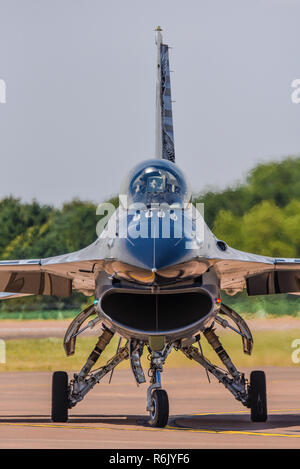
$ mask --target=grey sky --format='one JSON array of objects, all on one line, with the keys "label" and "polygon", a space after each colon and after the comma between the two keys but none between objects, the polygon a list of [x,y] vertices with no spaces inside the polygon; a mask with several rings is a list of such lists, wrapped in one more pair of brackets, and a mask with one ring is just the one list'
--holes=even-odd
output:
[{"label": "grey sky", "polygon": [[163,29],[164,41],[171,46],[172,91],[176,153],[177,162],[189,177],[194,191],[200,191],[209,186],[222,187],[242,179],[248,170],[261,160],[277,159],[284,155],[300,153],[300,106],[291,102],[291,80],[300,77],[299,25],[300,2],[285,0],[226,0],[186,0],[110,0],[0,0],[0,78],[5,80],[7,87],[7,103],[0,105],[0,157],[1,163],[0,198],[11,193],[27,201],[33,199],[57,205],[74,197],[99,202],[118,192],[123,176],[132,166],[154,155],[155,61],[154,27],[159,24]]}]

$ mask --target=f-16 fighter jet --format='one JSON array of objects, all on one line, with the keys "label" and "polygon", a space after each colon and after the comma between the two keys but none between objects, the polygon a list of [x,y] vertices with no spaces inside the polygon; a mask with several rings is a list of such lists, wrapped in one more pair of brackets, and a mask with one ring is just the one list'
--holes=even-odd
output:
[{"label": "f-16 fighter jet", "polygon": [[[157,63],[155,155],[153,159],[140,162],[129,173],[121,187],[120,203],[93,244],[79,251],[46,259],[0,261],[0,294],[2,299],[31,295],[70,295],[75,290],[94,297],[95,301],[78,315],[67,329],[64,340],[64,347],[67,357],[75,353],[77,336],[84,330],[97,324],[100,336],[95,346],[81,370],[74,374],[70,381],[66,372],[58,371],[53,373],[51,414],[53,422],[67,422],[69,410],[76,406],[105,375],[112,374],[114,368],[124,360],[129,360],[134,378],[139,385],[146,382],[141,362],[142,353],[147,353],[149,360],[149,385],[147,390],[146,403],[150,424],[157,427],[166,427],[169,415],[168,393],[162,387],[161,375],[169,354],[173,351],[199,363],[208,373],[212,375],[243,405],[249,408],[252,422],[267,421],[266,379],[263,371],[252,371],[249,378],[237,370],[216,334],[215,327],[230,328],[241,336],[243,352],[250,355],[253,347],[252,335],[244,319],[220,300],[222,290],[231,296],[246,289],[248,295],[261,295],[300,292],[300,259],[273,258],[247,253],[231,248],[225,241],[217,239],[205,223],[200,209],[191,203],[191,194],[187,178],[175,162],[173,125],[168,46],[163,43],[161,27],[156,30]],[[114,335],[119,335],[119,342],[115,355],[105,364],[97,368],[96,363]],[[213,364],[203,355],[202,340],[208,342],[222,363],[222,368]]]}]

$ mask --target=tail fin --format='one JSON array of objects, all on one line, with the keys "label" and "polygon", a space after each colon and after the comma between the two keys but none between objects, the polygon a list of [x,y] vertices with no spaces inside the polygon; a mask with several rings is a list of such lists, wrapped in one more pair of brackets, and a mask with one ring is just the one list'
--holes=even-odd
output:
[{"label": "tail fin", "polygon": [[160,159],[162,158],[170,161],[175,162],[174,133],[173,128],[172,105],[171,96],[170,75],[168,46],[162,43],[162,38],[161,29],[158,25],[156,29],[157,61],[157,74],[156,97],[156,157]]}]

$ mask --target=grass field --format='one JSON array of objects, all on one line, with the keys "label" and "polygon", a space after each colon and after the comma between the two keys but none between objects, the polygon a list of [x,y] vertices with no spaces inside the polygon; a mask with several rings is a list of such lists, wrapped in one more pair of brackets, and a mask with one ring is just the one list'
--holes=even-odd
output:
[{"label": "grass field", "polygon": [[[0,372],[13,371],[31,371],[80,370],[96,342],[96,338],[90,337],[78,338],[75,356],[66,357],[64,352],[62,338],[10,340],[6,341],[6,364],[0,364]],[[292,347],[292,342],[296,339],[300,339],[300,329],[290,329],[279,331],[257,331],[253,333],[254,341],[254,348],[251,356],[243,355],[241,339],[237,334],[225,332],[221,335],[221,341],[235,364],[239,368],[247,367],[254,368],[261,366],[289,366],[300,367],[300,363],[295,365],[292,360],[292,354],[296,349]],[[180,352],[173,351],[167,359],[166,366],[170,367],[195,366],[200,366],[188,359]],[[114,338],[103,354],[97,365],[101,366],[115,353],[117,338]],[[201,339],[205,356],[215,363],[220,365],[219,359],[206,343],[205,339]],[[148,367],[147,352],[145,348],[142,360],[145,371]],[[129,366],[129,361],[120,364],[118,368],[125,368]],[[300,360],[300,344],[298,356]]]},{"label": "grass field", "polygon": [[0,320],[30,320],[35,319],[39,320],[43,319],[44,320],[53,319],[57,320],[71,318],[75,317],[78,313],[79,310],[71,309],[69,310],[45,310],[29,311],[17,312],[19,311],[12,312],[0,311]]}]

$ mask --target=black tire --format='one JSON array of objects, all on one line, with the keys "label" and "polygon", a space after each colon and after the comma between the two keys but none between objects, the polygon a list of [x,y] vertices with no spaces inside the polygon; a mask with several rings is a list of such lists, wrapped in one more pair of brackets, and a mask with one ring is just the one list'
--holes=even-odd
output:
[{"label": "black tire", "polygon": [[53,422],[68,422],[68,373],[61,371],[57,371],[53,373],[52,380],[52,403],[51,418]]},{"label": "black tire", "polygon": [[250,397],[251,419],[254,422],[265,422],[267,419],[267,405],[266,382],[265,373],[262,371],[252,371],[250,377]]},{"label": "black tire", "polygon": [[152,404],[153,410],[150,411],[150,425],[157,427],[164,427],[167,425],[169,414],[169,403],[168,396],[166,391],[161,389],[155,389],[152,394]]}]

